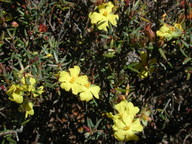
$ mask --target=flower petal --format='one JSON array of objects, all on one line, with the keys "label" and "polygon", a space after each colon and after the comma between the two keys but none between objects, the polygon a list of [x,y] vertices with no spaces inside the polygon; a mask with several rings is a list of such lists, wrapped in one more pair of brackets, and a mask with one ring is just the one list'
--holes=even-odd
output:
[{"label": "flower petal", "polygon": [[23,102],[23,96],[20,95],[20,93],[13,93],[11,97],[9,97],[10,100],[20,104],[21,103]]},{"label": "flower petal", "polygon": [[117,26],[117,21],[119,18],[119,16],[117,15],[111,14],[110,13],[107,17],[109,21],[112,25]]},{"label": "flower petal", "polygon": [[65,90],[68,91],[71,89],[71,83],[69,82],[64,82],[60,84],[60,87]]},{"label": "flower petal", "polygon": [[76,83],[80,84],[81,85],[87,85],[85,84],[89,83],[87,75],[83,75],[85,76],[81,76],[76,79]]},{"label": "flower petal", "polygon": [[89,90],[86,91],[82,92],[81,91],[80,95],[79,95],[81,100],[84,101],[88,101],[92,99],[93,97],[93,96]]},{"label": "flower petal", "polygon": [[70,76],[74,78],[77,78],[80,72],[80,67],[78,66],[74,66],[74,68],[70,68],[69,70],[70,72]]},{"label": "flower petal", "polygon": [[71,79],[71,77],[68,72],[64,71],[60,72],[60,75],[59,82],[64,82],[72,80]]},{"label": "flower petal", "polygon": [[71,85],[72,92],[75,96],[76,95],[80,92],[82,91],[82,85],[81,85],[77,83],[74,83],[72,84]]},{"label": "flower petal", "polygon": [[130,129],[136,132],[141,132],[143,130],[143,126],[141,124],[139,119],[136,119],[132,124]]},{"label": "flower petal", "polygon": [[90,14],[89,12],[89,17],[91,20],[92,25],[93,24],[97,24],[99,22],[104,20],[105,18],[102,14],[95,12],[91,12]]},{"label": "flower petal", "polygon": [[91,93],[95,96],[95,98],[99,99],[99,95],[100,87],[95,85],[90,85],[89,89]]}]

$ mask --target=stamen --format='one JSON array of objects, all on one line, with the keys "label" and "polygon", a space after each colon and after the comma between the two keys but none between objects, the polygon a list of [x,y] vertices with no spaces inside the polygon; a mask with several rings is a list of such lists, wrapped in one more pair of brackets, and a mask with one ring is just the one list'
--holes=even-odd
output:
[{"label": "stamen", "polygon": [[75,78],[73,76],[70,81],[72,83],[76,82],[75,81]]},{"label": "stamen", "polygon": [[87,84],[85,85],[88,89],[90,85],[90,83],[87,83]]},{"label": "stamen", "polygon": [[106,11],[102,14],[105,16],[109,15],[108,14],[108,12]]}]

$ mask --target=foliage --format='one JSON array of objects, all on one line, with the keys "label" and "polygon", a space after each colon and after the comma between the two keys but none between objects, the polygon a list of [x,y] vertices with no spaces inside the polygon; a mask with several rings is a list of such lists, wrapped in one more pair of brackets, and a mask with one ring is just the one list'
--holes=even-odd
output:
[{"label": "foliage", "polygon": [[[150,0],[111,0],[75,0],[0,0],[0,85],[0,140],[2,144],[11,143],[104,143],[191,143],[191,97],[192,85],[191,81],[192,63],[192,20],[192,3],[188,0],[166,1]],[[121,110],[117,107],[123,103],[133,104],[129,108]],[[127,110],[136,109],[134,114],[130,114]],[[132,138],[128,137],[130,133],[134,135]],[[124,142],[125,140],[139,140],[133,141]],[[123,131],[124,138],[120,137]],[[120,117],[121,113],[126,116]]]}]

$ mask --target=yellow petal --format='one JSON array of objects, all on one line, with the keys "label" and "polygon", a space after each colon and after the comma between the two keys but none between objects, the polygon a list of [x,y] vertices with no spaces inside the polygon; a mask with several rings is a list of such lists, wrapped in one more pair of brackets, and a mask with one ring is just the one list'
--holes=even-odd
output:
[{"label": "yellow petal", "polygon": [[33,104],[32,102],[29,102],[22,105],[22,106],[25,110],[26,111],[25,115],[25,119],[26,117],[27,119],[28,115],[34,115]]},{"label": "yellow petal", "polygon": [[99,30],[109,31],[107,29],[108,26],[109,28],[108,20],[106,18],[106,21],[104,20],[97,24],[99,25],[97,26]]},{"label": "yellow petal", "polygon": [[35,87],[32,85],[28,85],[27,91],[30,92],[34,92],[35,91]]},{"label": "yellow petal", "polygon": [[22,103],[23,101],[23,91],[21,90],[19,85],[17,85],[13,84],[6,93],[9,95],[9,99],[12,101],[16,102],[17,103]]},{"label": "yellow petal", "polygon": [[59,82],[64,82],[72,80],[71,79],[71,77],[68,72],[64,71],[60,72],[60,75]]},{"label": "yellow petal", "polygon": [[112,120],[114,117],[114,115],[110,112],[111,113],[106,113],[107,117],[111,118]]},{"label": "yellow petal", "polygon": [[88,101],[92,99],[93,97],[93,96],[90,91],[86,90],[88,91],[81,92],[80,95],[79,95],[81,100],[84,101]]},{"label": "yellow petal", "polygon": [[119,130],[115,131],[114,135],[117,140],[119,141],[123,141],[138,140],[139,139],[138,136],[135,135],[133,131],[129,130],[117,129]]},{"label": "yellow petal", "polygon": [[166,24],[164,24],[159,30],[160,32],[165,33],[169,31],[170,30],[170,26]]},{"label": "yellow petal", "polygon": [[60,84],[60,87],[66,91],[69,91],[71,88],[71,83],[69,82],[64,82]]},{"label": "yellow petal", "polygon": [[120,129],[124,129],[126,126],[124,122],[122,121],[123,120],[116,117],[114,117],[113,122],[114,122],[113,129],[114,131],[118,131]]},{"label": "yellow petal", "polygon": [[132,124],[130,129],[136,132],[141,132],[143,130],[143,126],[141,124],[139,119],[136,119]]},{"label": "yellow petal", "polygon": [[99,99],[99,95],[100,87],[95,85],[90,85],[89,89],[91,93],[95,96],[95,98]]},{"label": "yellow petal", "polygon": [[17,93],[13,93],[11,97],[9,97],[10,100],[20,104],[21,103],[23,102],[23,96],[19,94],[21,93],[17,94],[19,93]]},{"label": "yellow petal", "polygon": [[105,18],[102,14],[95,12],[91,13],[93,12],[89,13],[89,17],[91,20],[92,25],[93,24],[97,24],[98,22],[103,21],[104,17]]},{"label": "yellow petal", "polygon": [[36,83],[36,79],[32,77],[29,78],[30,85],[35,85]]},{"label": "yellow petal", "polygon": [[122,118],[122,120],[125,124],[127,126],[131,127],[133,119],[135,118],[130,115],[128,113],[126,116],[125,114]]},{"label": "yellow petal", "polygon": [[74,83],[72,84],[71,85],[72,92],[75,96],[76,95],[80,92],[82,91],[82,85],[81,85],[77,83]]},{"label": "yellow petal", "polygon": [[86,75],[85,76],[81,76],[76,79],[76,82],[81,85],[87,85],[85,84],[89,83],[88,78]]},{"label": "yellow petal", "polygon": [[137,75],[142,79],[143,79],[147,77],[148,77],[149,73],[149,71],[144,70],[142,71]]},{"label": "yellow petal", "polygon": [[99,11],[100,10],[103,9],[107,9],[108,11],[112,11],[112,8],[115,6],[111,3],[113,2],[109,2],[107,3],[103,3],[103,4],[98,6]]},{"label": "yellow petal", "polygon": [[126,132],[123,130],[119,130],[114,133],[114,137],[119,141],[121,141],[119,142],[125,141],[126,136]]},{"label": "yellow petal", "polygon": [[69,70],[70,72],[70,76],[74,78],[77,78],[80,72],[80,67],[78,66],[74,66],[74,68],[70,68]]},{"label": "yellow petal", "polygon": [[119,16],[118,15],[110,14],[109,14],[107,18],[108,18],[109,21],[112,25],[117,26],[117,21],[119,18]]},{"label": "yellow petal", "polygon": [[44,91],[43,92],[44,87],[42,86],[40,86],[33,94],[34,97],[36,97],[42,94]]},{"label": "yellow petal", "polygon": [[133,140],[137,141],[139,139],[137,135],[135,135],[133,131],[128,131],[127,130],[126,135],[125,141],[129,141]]},{"label": "yellow petal", "polygon": [[181,24],[177,24],[177,23],[173,26],[175,27],[182,31],[183,31],[182,25]]},{"label": "yellow petal", "polygon": [[124,100],[122,101],[118,104],[115,105],[115,109],[120,113],[126,113],[132,116],[133,116],[137,113],[139,112],[139,108],[134,106],[133,103],[129,102],[126,101],[128,100]]},{"label": "yellow petal", "polygon": [[157,36],[162,37],[169,36],[169,33],[165,32],[158,31],[156,32]]},{"label": "yellow petal", "polygon": [[25,77],[22,77],[20,81],[21,81],[22,85],[23,84],[27,83],[25,81]]}]

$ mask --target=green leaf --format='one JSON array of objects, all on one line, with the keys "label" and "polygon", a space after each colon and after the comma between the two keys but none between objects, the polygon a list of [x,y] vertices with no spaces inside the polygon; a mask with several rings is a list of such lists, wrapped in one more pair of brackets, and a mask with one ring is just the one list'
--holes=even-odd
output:
[{"label": "green leaf", "polygon": [[189,73],[187,73],[187,77],[186,80],[189,80],[191,76],[191,74]]},{"label": "green leaf", "polygon": [[115,56],[115,52],[107,52],[103,54],[103,56],[109,58],[113,58]]},{"label": "green leaf", "polygon": [[27,120],[26,120],[20,124],[23,126],[31,120],[29,119]]},{"label": "green leaf", "polygon": [[89,118],[87,118],[87,124],[89,128],[94,128],[94,125],[91,119]]},{"label": "green leaf", "polygon": [[123,68],[130,69],[132,71],[137,72],[135,73],[140,73],[137,69],[133,68],[138,64],[138,62],[134,62],[125,67]]},{"label": "green leaf", "polygon": [[102,120],[103,119],[99,119],[96,124],[95,123],[94,129],[98,129],[97,128]]},{"label": "green leaf", "polygon": [[0,2],[9,3],[13,3],[12,0],[0,0]]},{"label": "green leaf", "polygon": [[184,59],[183,64],[185,64],[192,60],[192,58],[188,57]]},{"label": "green leaf", "polygon": [[23,17],[25,15],[24,11],[23,13],[18,7],[17,10]]},{"label": "green leaf", "polygon": [[110,37],[110,36],[102,34],[100,34],[101,37],[107,39],[111,38]]},{"label": "green leaf", "polygon": [[140,16],[140,19],[148,23],[151,23],[149,20],[145,18]]},{"label": "green leaf", "polygon": [[5,138],[8,139],[6,140],[10,142],[10,144],[17,144],[17,142],[13,139],[10,137]]},{"label": "green leaf", "polygon": [[1,144],[5,144],[5,138],[1,143]]},{"label": "green leaf", "polygon": [[110,49],[112,49],[114,44],[114,40],[112,39],[111,38],[110,45]]},{"label": "green leaf", "polygon": [[189,57],[187,55],[181,47],[180,49],[181,53],[186,57]]},{"label": "green leaf", "polygon": [[162,57],[167,61],[167,58],[164,52],[160,47],[159,49],[158,49]]},{"label": "green leaf", "polygon": [[181,40],[181,41],[185,46],[185,47],[189,48],[189,43],[188,45],[185,41]]},{"label": "green leaf", "polygon": [[173,67],[173,66],[169,61],[168,64],[172,69]]}]

